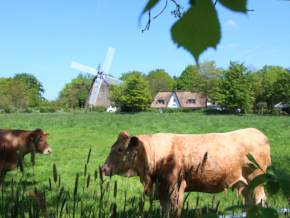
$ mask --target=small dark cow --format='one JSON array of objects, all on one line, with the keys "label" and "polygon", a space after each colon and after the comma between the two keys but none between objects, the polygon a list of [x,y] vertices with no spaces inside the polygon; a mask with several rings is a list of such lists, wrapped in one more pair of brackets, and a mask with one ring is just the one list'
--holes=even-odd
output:
[{"label": "small dark cow", "polygon": [[[41,128],[34,131],[15,130],[7,129],[0,129],[0,170],[2,170],[2,176],[0,180],[0,186],[2,186],[4,180],[7,172],[13,170],[17,167],[17,152],[19,148],[19,144],[22,143],[22,161],[26,154],[30,153],[30,148],[33,143],[35,146],[38,140],[40,141],[36,147],[36,153],[49,154],[53,151],[48,145],[46,140],[50,133],[44,133]],[[3,156],[4,144],[6,148],[6,154],[5,161],[3,161]]]},{"label": "small dark cow", "polygon": [[[115,174],[126,177],[139,176],[147,195],[151,195],[153,184],[158,181],[160,185],[158,196],[164,213],[169,216],[170,205],[175,208],[176,215],[180,217],[183,201],[184,192],[191,192],[218,193],[224,191],[225,188],[237,189],[240,194],[242,193],[247,204],[254,203],[259,203],[266,200],[263,186],[261,185],[255,188],[254,193],[247,191],[246,188],[251,180],[257,176],[263,174],[271,163],[270,152],[270,147],[268,139],[263,133],[253,128],[249,128],[226,133],[195,134],[185,135],[162,133],[151,135],[140,135],[132,138],[126,131],[120,133],[117,140],[113,145],[110,153],[102,168],[106,175]],[[248,164],[252,163],[246,156],[249,152],[261,167],[263,171],[259,169],[251,169]],[[135,155],[133,165],[131,163]],[[173,194],[169,197],[168,192]]]}]

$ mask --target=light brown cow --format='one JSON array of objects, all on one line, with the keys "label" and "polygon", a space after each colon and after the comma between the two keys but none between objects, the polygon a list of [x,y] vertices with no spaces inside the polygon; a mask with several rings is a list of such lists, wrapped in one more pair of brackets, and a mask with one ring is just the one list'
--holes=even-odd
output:
[{"label": "light brown cow", "polygon": [[[236,188],[245,198],[246,203],[251,203],[254,199],[256,203],[267,200],[262,185],[258,186],[254,191],[255,197],[253,200],[253,193],[245,191],[247,186],[252,179],[263,173],[260,169],[253,170],[246,164],[251,163],[245,155],[250,153],[266,173],[267,167],[271,164],[270,151],[270,147],[268,139],[263,133],[256,129],[251,128],[225,133],[196,134],[186,135],[182,135],[166,133],[161,133],[153,135],[143,135],[132,137],[125,131],[120,133],[117,140],[113,145],[110,153],[102,168],[106,175],[115,174],[126,177],[139,176],[147,195],[151,195],[153,185],[157,179],[160,183],[158,198],[165,213],[170,210],[170,204],[174,207],[177,212],[177,216],[180,216],[183,200],[183,196],[184,192],[190,192],[194,191],[208,193],[218,193],[224,191],[225,188]],[[174,184],[175,188],[169,200],[165,201],[165,197],[168,186],[171,190]],[[176,182],[181,177],[179,192]],[[137,151],[137,154],[132,165],[131,164],[133,158]],[[127,161],[125,160],[128,152]]]},{"label": "light brown cow", "polygon": [[[48,145],[46,140],[50,133],[44,133],[41,128],[34,131],[15,130],[7,129],[0,129],[0,172],[2,169],[2,176],[0,179],[0,185],[1,187],[5,178],[7,170],[8,171],[14,170],[17,166],[17,152],[19,149],[19,143],[23,144],[22,145],[22,161],[26,154],[30,153],[30,148],[33,143],[35,146],[40,136],[40,140],[36,147],[36,152],[44,154],[48,154],[52,152],[52,149]],[[5,160],[3,165],[3,154],[4,144],[6,148],[6,155]]]}]

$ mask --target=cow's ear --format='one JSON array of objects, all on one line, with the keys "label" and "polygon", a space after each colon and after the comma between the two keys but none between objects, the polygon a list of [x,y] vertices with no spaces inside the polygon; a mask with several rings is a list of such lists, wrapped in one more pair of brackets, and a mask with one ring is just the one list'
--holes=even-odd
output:
[{"label": "cow's ear", "polygon": [[44,134],[47,138],[49,135],[49,133],[44,133]]},{"label": "cow's ear", "polygon": [[35,132],[31,132],[30,135],[31,139],[34,139],[35,137]]},{"label": "cow's ear", "polygon": [[126,131],[124,131],[120,133],[118,137],[118,139],[128,139],[126,138],[130,137],[129,133]]},{"label": "cow's ear", "polygon": [[136,137],[132,137],[130,141],[130,144],[134,147],[132,148],[137,149],[139,144],[139,139]]},{"label": "cow's ear", "polygon": [[37,129],[33,132],[38,132],[42,134],[43,134],[43,130],[39,128]]}]

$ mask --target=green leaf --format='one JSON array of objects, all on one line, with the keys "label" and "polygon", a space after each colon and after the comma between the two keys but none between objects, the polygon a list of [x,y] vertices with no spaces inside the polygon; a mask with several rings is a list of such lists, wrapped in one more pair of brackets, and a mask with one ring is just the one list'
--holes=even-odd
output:
[{"label": "green leaf", "polygon": [[142,13],[143,14],[147,11],[154,7],[159,1],[160,0],[149,0],[149,1],[144,9]]},{"label": "green leaf", "polygon": [[250,191],[255,189],[256,187],[265,182],[274,181],[275,179],[272,175],[268,174],[264,174],[260,175],[256,177],[251,181],[247,187],[246,191]]},{"label": "green leaf", "polygon": [[[263,208],[262,206],[258,205],[256,206],[257,210],[257,211],[260,216],[260,217],[265,218],[276,218],[276,217],[278,218],[278,214],[276,210],[271,208]],[[254,217],[254,216],[248,216],[250,217]],[[256,217],[258,216],[255,216],[255,218]]]},{"label": "green leaf", "polygon": [[253,217],[258,218],[262,218],[258,212],[257,206],[254,206],[254,207],[250,209],[247,213],[246,218],[252,218]]},{"label": "green leaf", "polygon": [[183,47],[191,53],[194,57],[196,62],[198,63],[198,59],[200,54],[208,48],[211,47],[215,48],[219,42],[221,37],[220,26],[216,11],[211,0],[199,0],[194,3],[182,17],[175,23],[171,29],[171,33],[173,41],[177,43],[178,47]]},{"label": "green leaf", "polygon": [[275,175],[276,173],[276,169],[273,165],[269,165],[271,166],[268,166],[267,171],[267,173],[271,175]]},{"label": "green leaf", "polygon": [[218,218],[219,216],[215,213],[208,213],[203,215],[199,218]]},{"label": "green leaf", "polygon": [[249,204],[247,205],[233,206],[229,207],[224,210],[228,211],[234,211],[246,209],[254,207],[256,205]]},{"label": "green leaf", "polygon": [[278,193],[278,192],[280,188],[279,183],[276,181],[269,181],[265,186],[266,190],[268,191],[271,196],[272,196]]},{"label": "green leaf", "polygon": [[246,13],[247,11],[246,7],[247,1],[248,0],[219,0],[220,3],[224,6],[233,11],[241,12]]},{"label": "green leaf", "polygon": [[284,175],[282,175],[284,176],[279,178],[279,180],[278,178],[279,184],[282,190],[285,197],[288,198],[290,197],[290,179],[288,178]]},{"label": "green leaf", "polygon": [[257,166],[251,163],[246,164],[250,167],[248,168],[250,168],[254,170],[259,169]]},{"label": "green leaf", "polygon": [[249,153],[245,155],[248,157],[247,158],[251,161],[265,173],[263,170],[256,161],[250,153]]}]

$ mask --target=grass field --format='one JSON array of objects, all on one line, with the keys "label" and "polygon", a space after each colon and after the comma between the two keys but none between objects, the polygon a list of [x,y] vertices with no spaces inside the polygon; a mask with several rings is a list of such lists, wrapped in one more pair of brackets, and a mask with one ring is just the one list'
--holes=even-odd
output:
[{"label": "grass field", "polygon": [[[103,164],[109,153],[111,145],[116,141],[118,134],[122,131],[127,130],[131,136],[164,132],[182,134],[197,134],[215,132],[225,132],[250,127],[258,128],[270,139],[272,164],[290,173],[290,117],[280,116],[268,116],[246,115],[241,116],[227,115],[206,115],[189,113],[171,114],[153,114],[145,113],[120,115],[103,113],[87,113],[85,114],[48,114],[26,115],[0,115],[0,128],[31,130],[42,128],[44,132],[49,132],[48,143],[52,149],[52,153],[48,155],[37,154],[34,172],[30,160],[30,155],[26,156],[24,162],[24,175],[23,182],[26,186],[24,190],[34,189],[34,183],[38,190],[45,190],[49,212],[56,213],[57,195],[63,186],[65,195],[59,200],[62,204],[65,197],[72,202],[75,186],[76,175],[79,174],[79,180],[77,200],[78,206],[77,213],[80,213],[82,201],[84,210],[87,215],[89,210],[97,204],[100,195],[100,179],[94,180],[95,171]],[[142,198],[143,188],[138,178],[124,178],[114,175],[111,179],[107,178],[103,187],[109,186],[105,198],[109,203],[117,201],[117,211],[126,211],[134,214],[133,201],[133,197]],[[196,200],[199,196],[199,204],[197,208],[211,208],[213,195],[198,193],[191,193],[187,199],[189,206],[189,214],[193,214],[196,207]],[[220,200],[220,211],[242,200],[240,196],[237,201],[235,192],[228,191],[228,195],[226,199],[223,193],[215,195],[215,203]],[[7,173],[3,198],[9,200],[12,177],[16,185],[23,174],[18,170]],[[276,208],[286,208],[288,203],[281,193],[267,200]],[[53,163],[57,168],[57,173],[60,177],[60,186],[58,177],[57,183],[53,183]],[[118,192],[116,201],[113,196],[115,179],[118,184]],[[84,177],[85,166],[90,148],[92,149],[85,176]],[[90,174],[90,183],[89,188],[86,187],[88,174]],[[49,176],[52,181],[52,191],[49,191]],[[155,207],[159,209],[159,204],[156,200]],[[147,198],[145,208],[149,205]],[[25,191],[24,195],[29,196]],[[73,208],[69,206],[68,210]]]}]

